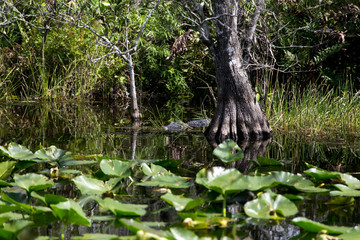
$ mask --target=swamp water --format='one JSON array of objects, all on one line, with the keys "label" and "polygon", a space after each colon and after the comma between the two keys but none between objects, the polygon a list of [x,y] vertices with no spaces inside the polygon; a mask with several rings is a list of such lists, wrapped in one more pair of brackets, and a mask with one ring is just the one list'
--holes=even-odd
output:
[{"label": "swamp water", "polygon": [[[201,131],[170,133],[150,128],[135,130],[129,124],[124,111],[115,111],[103,106],[76,104],[60,104],[19,103],[0,105],[0,145],[5,146],[11,142],[19,143],[34,152],[43,147],[57,146],[78,156],[99,155],[127,160],[138,160],[150,167],[152,163],[161,163],[169,168],[175,175],[194,180],[200,169],[218,166],[235,168],[244,174],[250,170],[252,164],[248,161],[238,161],[226,166],[213,155],[213,149],[202,135]],[[241,210],[249,195],[240,194],[232,199],[228,199],[227,210],[229,217],[238,218],[237,223],[222,227],[217,223],[208,227],[196,227],[192,230],[199,236],[211,236],[219,238],[227,236],[248,236],[252,239],[289,239],[305,232],[291,222],[292,219],[299,216],[328,225],[347,226],[352,227],[360,224],[359,198],[354,198],[352,204],[337,206],[326,204],[333,198],[328,195],[305,195],[304,199],[297,203],[298,213],[281,221],[266,221],[253,219],[245,225],[247,217]],[[300,135],[277,135],[269,142],[240,144],[246,158],[256,159],[257,154],[275,159],[284,164],[278,171],[285,171],[293,173],[300,173],[309,168],[305,162],[329,171],[348,172],[357,178],[360,171],[360,138],[353,137],[316,141]],[[146,187],[133,184],[133,180],[141,173],[136,172],[123,179],[122,183],[124,187],[120,187],[115,197],[120,197],[122,202],[147,205],[146,214],[140,218],[142,222],[152,222],[152,226],[160,229],[171,226],[181,226],[183,221],[178,212],[160,197],[167,193],[164,187]],[[26,228],[17,238],[22,239],[35,239],[39,236],[59,237],[63,230],[66,240],[89,233],[104,233],[122,236],[133,235],[130,230],[136,228],[123,222],[120,227],[98,218],[89,226],[70,224],[65,225],[61,222],[55,221],[48,225]],[[53,178],[55,184],[47,192],[79,201],[85,201],[72,180],[77,174],[70,174],[62,178]],[[197,184],[187,188],[171,190],[176,195],[182,194],[192,198],[203,198],[204,187]],[[97,163],[77,166],[73,169],[88,175],[97,175],[98,179],[104,179]],[[99,206],[93,201],[84,203],[84,212],[89,216],[99,215]],[[49,167],[42,163],[22,170],[21,175],[30,172],[49,174],[45,172]],[[218,200],[205,209],[210,212],[216,210],[221,213],[222,201]],[[14,198],[26,204],[26,191],[17,191]],[[273,169],[262,168],[257,171],[268,171]]]}]

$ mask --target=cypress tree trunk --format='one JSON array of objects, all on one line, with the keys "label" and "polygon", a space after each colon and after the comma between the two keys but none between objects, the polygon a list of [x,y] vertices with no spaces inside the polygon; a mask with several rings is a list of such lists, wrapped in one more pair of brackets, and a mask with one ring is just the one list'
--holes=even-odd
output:
[{"label": "cypress tree trunk", "polygon": [[215,113],[209,126],[205,131],[205,135],[209,142],[221,142],[226,139],[230,138],[236,141],[245,140],[257,140],[271,138],[272,130],[264,113],[261,109],[259,104],[256,100],[254,91],[252,89],[243,59],[243,53],[238,34],[238,4],[236,0],[213,0],[215,13],[218,18],[216,22],[217,44],[215,50],[215,57],[216,75],[218,90],[217,105]]}]

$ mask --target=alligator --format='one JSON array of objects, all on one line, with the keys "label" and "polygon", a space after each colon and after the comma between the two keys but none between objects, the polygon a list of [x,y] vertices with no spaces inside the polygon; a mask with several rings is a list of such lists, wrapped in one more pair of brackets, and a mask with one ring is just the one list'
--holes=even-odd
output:
[{"label": "alligator", "polygon": [[201,120],[196,120],[190,121],[186,123],[177,122],[177,121],[170,122],[170,124],[162,128],[166,131],[172,132],[176,132],[185,130],[193,128],[202,128],[207,127],[210,123],[211,119],[199,119]]}]

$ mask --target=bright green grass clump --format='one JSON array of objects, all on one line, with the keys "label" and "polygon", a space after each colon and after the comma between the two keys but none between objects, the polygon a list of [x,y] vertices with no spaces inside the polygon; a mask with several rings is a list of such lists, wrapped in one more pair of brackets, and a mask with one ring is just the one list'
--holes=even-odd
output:
[{"label": "bright green grass clump", "polygon": [[312,86],[307,89],[298,89],[292,86],[292,89],[278,88],[272,91],[267,100],[266,109],[267,116],[270,121],[273,128],[283,131],[290,132],[299,132],[314,136],[339,135],[349,135],[356,134],[360,129],[360,95],[351,93],[353,91],[337,91],[333,89],[326,91],[315,86]]}]

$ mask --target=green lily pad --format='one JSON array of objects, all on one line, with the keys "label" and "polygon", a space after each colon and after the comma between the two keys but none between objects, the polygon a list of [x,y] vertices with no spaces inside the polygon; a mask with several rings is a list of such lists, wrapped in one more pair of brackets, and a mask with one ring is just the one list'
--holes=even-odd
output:
[{"label": "green lily pad", "polygon": [[197,240],[200,238],[193,232],[183,228],[176,227],[174,228],[170,228],[170,231],[175,239],[178,240]]},{"label": "green lily pad", "polygon": [[126,162],[118,160],[107,159],[103,159],[100,163],[100,167],[103,173],[110,176],[120,177],[122,178],[130,176],[131,172],[130,170],[131,164],[128,163],[130,162]]},{"label": "green lily pad", "polygon": [[185,179],[179,176],[173,175],[174,174],[169,175],[165,175],[160,174],[153,176],[152,176],[150,181],[142,182],[143,183],[138,183],[135,185],[151,187],[150,186],[155,187],[159,187],[178,188],[187,188],[193,185],[193,184],[189,182]]},{"label": "green lily pad", "polygon": [[332,191],[331,190],[330,195],[335,196],[339,196],[356,197],[360,197],[360,191],[358,190],[353,189],[341,184],[334,184],[335,187],[339,189],[339,191]]},{"label": "green lily pad", "polygon": [[349,188],[356,189],[360,189],[360,180],[356,178],[349,174],[340,174],[340,177],[341,181],[345,183]]},{"label": "green lily pad", "polygon": [[13,159],[18,160],[34,160],[34,154],[30,150],[23,146],[16,143],[12,142],[6,147],[2,146],[0,146],[0,149],[4,155]]},{"label": "green lily pad", "polygon": [[261,167],[268,166],[283,166],[284,164],[274,159],[260,156],[257,156],[257,161],[251,161],[254,162],[257,166]]},{"label": "green lily pad", "polygon": [[204,204],[205,201],[204,200],[199,198],[197,199],[188,198],[184,197],[181,195],[173,195],[172,193],[168,193],[160,197],[176,209],[176,211],[187,211],[196,207],[200,205]]},{"label": "green lily pad", "polygon": [[298,190],[303,192],[318,193],[323,192],[327,192],[330,190],[315,187],[313,182],[301,176],[287,172],[286,172],[280,171],[282,172],[276,172],[271,175],[275,178],[278,185],[283,185],[296,188]]},{"label": "green lily pad", "polygon": [[57,162],[61,161],[72,160],[72,158],[71,153],[65,151],[54,146],[50,146],[52,147],[41,149],[35,152],[34,157],[41,160],[45,162]]},{"label": "green lily pad", "polygon": [[147,205],[135,204],[130,204],[120,203],[120,202],[110,198],[106,198],[103,200],[99,198],[94,199],[98,202],[104,212],[108,210],[112,212],[115,216],[120,217],[135,217],[142,216],[146,214],[146,208],[148,207]]},{"label": "green lily pad", "polygon": [[151,164],[150,167],[146,163],[142,163],[141,165],[143,173],[148,176],[154,176],[160,174],[169,175],[172,173],[163,167],[155,164]]},{"label": "green lily pad", "polygon": [[12,172],[15,167],[16,163],[16,161],[5,161],[0,163],[0,179],[5,180],[10,176]]},{"label": "green lily pad", "polygon": [[132,239],[136,240],[137,238],[136,236],[132,236],[120,237],[116,235],[107,234],[95,233],[84,234],[83,236],[79,237],[73,237],[70,239],[75,240],[117,240]]},{"label": "green lily pad", "polygon": [[111,187],[105,185],[103,181],[93,178],[82,175],[74,178],[73,181],[78,189],[80,190],[83,195],[102,195],[102,194],[111,190]]},{"label": "green lily pad", "polygon": [[16,236],[23,230],[28,227],[32,225],[33,223],[32,221],[24,220],[16,220],[18,221],[13,221],[8,223],[4,223],[2,227],[1,229],[0,227],[0,239],[16,239]]},{"label": "green lily pad", "polygon": [[242,151],[238,145],[233,140],[229,139],[227,140],[226,140],[217,146],[213,151],[213,155],[214,155],[219,158],[222,162],[227,163],[227,164],[232,162],[237,161],[244,158],[244,155]]},{"label": "green lily pad", "polygon": [[86,216],[82,209],[76,202],[71,199],[66,200],[68,201],[57,203],[59,204],[51,204],[50,206],[53,210],[53,212],[54,216],[55,216],[61,220],[66,224],[75,224],[80,225],[91,226],[91,222],[90,221]]},{"label": "green lily pad", "polygon": [[137,233],[138,239],[169,239],[166,237],[171,237],[171,234],[167,231],[157,230],[148,226],[148,225],[143,222],[139,222],[134,220],[135,219],[126,219],[122,218],[118,220],[125,226],[133,233]]},{"label": "green lily pad", "polygon": [[291,201],[285,197],[279,194],[275,194],[266,192],[260,195],[257,199],[247,202],[244,206],[245,213],[249,216],[254,218],[267,219],[282,219],[289,216],[296,214],[298,210],[295,204]]},{"label": "green lily pad", "polygon": [[339,172],[331,172],[318,168],[311,168],[303,172],[314,178],[318,180],[322,180],[326,179],[337,178],[339,177],[341,173]]},{"label": "green lily pad", "polygon": [[310,220],[304,217],[298,217],[294,219],[293,218],[292,223],[309,232],[317,233],[323,230],[325,230],[330,234],[341,234],[346,232],[350,230],[351,229],[350,227],[332,226],[327,225],[317,222]]},{"label": "green lily pad", "polygon": [[355,227],[349,231],[338,236],[338,239],[345,240],[349,240],[360,239],[360,230],[359,226],[357,226]]},{"label": "green lily pad", "polygon": [[42,175],[33,173],[27,173],[29,174],[21,175],[15,174],[14,179],[16,185],[25,190],[28,192],[42,190],[53,186],[54,182],[46,177]]}]

